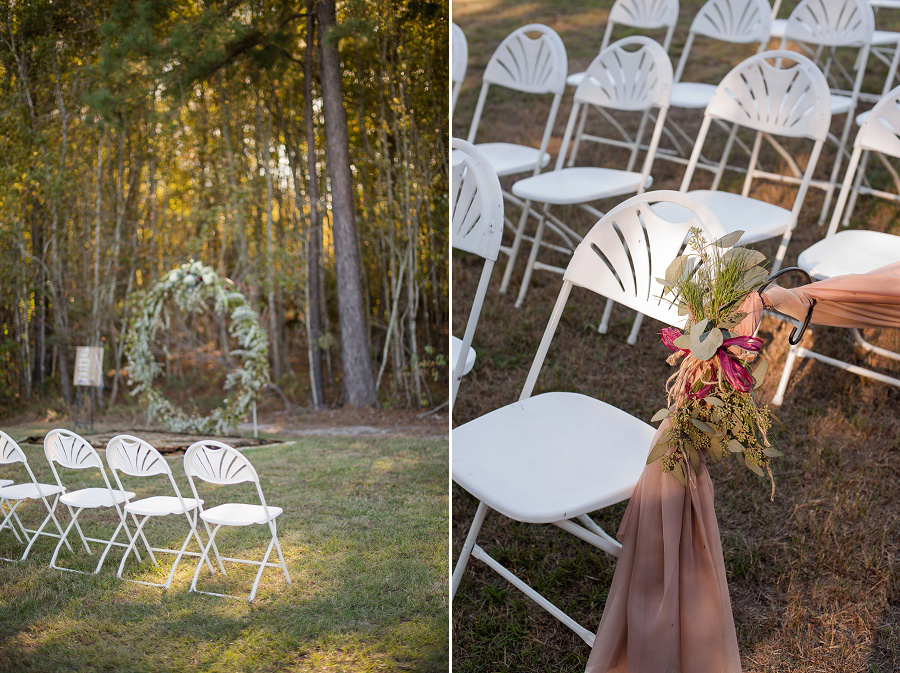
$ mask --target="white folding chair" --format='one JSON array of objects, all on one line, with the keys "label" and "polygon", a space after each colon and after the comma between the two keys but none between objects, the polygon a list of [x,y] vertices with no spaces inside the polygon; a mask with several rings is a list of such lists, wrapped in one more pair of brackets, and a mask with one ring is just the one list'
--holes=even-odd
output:
[{"label": "white folding chair", "polygon": [[[798,265],[817,280],[848,274],[866,273],[893,262],[900,260],[900,236],[892,234],[867,230],[837,230],[863,151],[874,151],[900,158],[900,87],[896,87],[875,106],[858,133],[840,194],[825,238],[802,252],[798,258]],[[792,369],[797,358],[811,358],[867,378],[900,387],[900,379],[829,357],[794,344],[790,349],[772,404],[782,405]],[[856,343],[865,350],[900,362],[900,353],[875,346],[865,339],[859,329],[851,329]]]},{"label": "white folding chair", "polygon": [[461,28],[456,23],[452,23],[452,58],[451,71],[452,93],[451,113],[454,111],[465,76],[468,62],[468,47],[465,35]]},{"label": "white folding chair", "polygon": [[[773,263],[772,272],[778,271],[782,263],[829,129],[831,114],[828,85],[822,72],[807,58],[795,52],[779,50],[763,52],[748,58],[729,73],[718,86],[706,110],[699,134],[680,188],[713,211],[728,231],[744,230],[742,244],[750,244],[776,237],[782,238]],[[754,177],[770,178],[774,177],[756,170],[762,134],[811,141],[812,146],[791,210],[750,197],[749,193]],[[730,151],[733,135],[729,136],[711,189],[688,191],[712,120],[719,120],[757,132],[741,194],[718,191],[718,184]],[[662,203],[659,207],[666,218],[677,219],[677,206]]]},{"label": "white folding chair", "polygon": [[[134,497],[134,493],[112,488],[98,453],[87,441],[75,433],[59,429],[49,431],[44,440],[44,451],[57,484],[63,491],[59,501],[69,509],[71,519],[54,551],[49,566],[55,569],[88,574],[83,571],[63,567],[56,564],[57,557],[72,528],[75,527],[88,554],[92,554],[88,541],[106,545],[93,573],[98,574],[112,546],[128,546],[114,541],[123,528],[130,543],[132,538],[122,505]],[[108,540],[85,537],[78,522],[78,517],[86,509],[106,509],[113,508],[118,515],[119,521],[114,533]],[[89,487],[71,491],[65,489],[58,472],[57,465],[70,469],[81,470],[95,468],[99,470],[103,479],[104,487]],[[149,549],[149,545],[144,538],[145,548]],[[135,548],[135,552],[140,560],[140,556]]]},{"label": "white folding chair", "polygon": [[[0,464],[9,465],[21,462],[30,481],[18,483],[8,479],[1,479],[0,501],[10,507],[0,526],[0,530],[9,527],[19,542],[24,542],[13,524],[17,523],[28,543],[20,560],[25,560],[40,535],[57,538],[61,536],[63,531],[55,515],[55,510],[59,497],[63,490],[59,485],[38,483],[25,454],[16,442],[5,432],[0,431]],[[22,503],[40,500],[45,507],[47,514],[39,528],[35,530],[28,530],[19,518],[16,510]],[[59,534],[42,532],[51,520],[56,527]],[[16,559],[1,558],[6,561],[13,561]],[[33,537],[29,538],[28,533],[33,533]],[[47,500],[52,497],[52,504]]]},{"label": "white folding chair", "polygon": [[[649,184],[651,167],[667,112],[672,82],[672,65],[664,49],[651,39],[639,36],[619,40],[608,47],[595,58],[575,92],[574,102],[554,170],[517,181],[512,188],[513,194],[524,201],[523,212],[527,213],[533,204],[542,204],[538,210],[538,223],[516,305],[522,306],[534,269],[563,273],[563,269],[537,260],[548,221],[563,242],[557,249],[571,252],[579,242],[580,235],[551,212],[551,206],[577,205],[596,217],[603,216],[591,203],[603,199],[642,192]],[[577,141],[574,129],[582,109],[591,107],[622,112],[646,112],[657,109],[657,118],[641,172],[611,168],[564,166],[568,150],[574,151]]]},{"label": "white folding chair", "polygon": [[[668,52],[679,14],[679,0],[616,0],[610,11],[600,49],[601,53],[608,47],[616,25],[625,26],[632,34],[635,30],[644,32],[665,30],[662,42],[663,49]],[[641,145],[641,134],[650,113],[645,112],[642,116],[637,135],[633,136],[617,119],[602,108],[599,109],[601,116],[616,129],[619,137],[613,138],[583,133],[588,111],[586,107],[582,112],[568,165],[573,166],[582,141],[594,142],[600,144],[626,148],[631,150],[626,170],[633,170]],[[578,87],[586,72],[579,72],[568,76],[566,81],[569,86]]]},{"label": "white folding chair", "polygon": [[[667,265],[684,250],[690,226],[700,226],[712,242],[726,233],[707,207],[676,191],[655,191],[635,196],[613,209],[592,228],[576,250],[566,270],[560,292],[518,401],[455,428],[452,432],[453,451],[452,472],[455,482],[480,501],[452,576],[451,596],[455,595],[470,557],[478,558],[578,634],[590,646],[595,636],[489,555],[475,540],[490,509],[519,522],[554,525],[617,557],[622,546],[591,519],[588,514],[629,498],[642,472],[655,428],[608,404],[579,393],[549,392],[533,395],[536,382],[573,286],[578,286],[621,303],[669,324],[684,326],[686,319],[662,296],[663,288],[656,279],[664,276]],[[659,217],[650,206],[668,200],[695,214],[689,221],[671,222]]]},{"label": "white folding chair", "polygon": [[[183,498],[175,481],[168,463],[158,450],[144,440],[128,435],[116,435],[107,444],[106,455],[107,463],[113,475],[118,490],[124,492],[124,487],[118,472],[134,477],[146,478],[161,475],[166,477],[174,495],[157,495],[129,502],[124,505],[124,512],[131,515],[136,527],[136,531],[131,543],[126,549],[118,567],[117,576],[128,581],[169,589],[178,564],[192,539],[196,540],[199,551],[187,555],[200,556],[204,547],[196,528],[198,507],[203,503],[191,498]],[[134,549],[138,536],[143,535],[143,528],[150,519],[171,515],[185,515],[189,531],[180,550],[162,549],[149,547],[148,552],[153,563],[158,564],[153,551],[175,554],[176,556],[166,582],[159,583],[123,578],[122,574],[128,556]],[[212,564],[207,560],[210,570],[214,571]],[[218,559],[217,548],[215,552]]]},{"label": "white folding chair", "polygon": [[474,146],[455,137],[452,141],[454,156],[452,164],[451,197],[451,216],[452,220],[451,241],[453,248],[478,255],[486,260],[484,265],[462,340],[451,335],[451,353],[450,364],[452,375],[451,398],[451,409],[455,401],[462,377],[472,369],[477,354],[471,346],[494,265],[497,259],[503,231],[503,199],[499,180],[484,155]]},{"label": "white folding chair", "polygon": [[[819,225],[825,221],[835,191],[858,101],[874,34],[874,12],[868,0],[801,0],[787,20],[781,46],[783,50],[789,41],[803,45],[820,60],[827,54],[822,67],[826,78],[842,76],[831,89],[830,98],[831,116],[846,115],[840,137],[829,136],[836,144],[836,153],[828,181],[813,181],[815,187],[825,189],[825,197],[819,219]],[[797,184],[802,181],[802,173],[790,153],[784,150],[770,135],[767,139],[792,169],[792,176],[759,172],[759,176],[768,177]],[[856,49],[855,65],[847,69],[839,59],[838,49]],[[840,81],[851,85],[850,91],[842,88]]]},{"label": "white folding chair", "polygon": [[[222,526],[243,527],[253,525],[268,525],[271,535],[271,540],[262,561],[223,557],[216,552],[219,562],[224,561],[260,566],[247,602],[253,602],[263,572],[266,567],[280,567],[283,571],[288,585],[291,581],[277,536],[276,518],[283,513],[283,508],[267,505],[256,470],[243,454],[226,444],[212,440],[202,440],[190,446],[184,457],[184,466],[194,498],[198,503],[200,519],[213,526],[209,539],[203,550],[191,583],[189,591],[224,597],[237,598],[233,596],[198,590],[197,583],[201,567],[207,562],[210,550],[214,545],[215,536]],[[246,482],[255,484],[260,504],[226,503],[205,510],[196,487],[196,479],[218,485],[233,485]],[[279,564],[267,562],[274,545],[280,560]]]},{"label": "white folding chair", "polygon": [[[632,30],[649,31],[665,30],[664,36],[661,43],[664,49],[668,51],[678,19],[679,11],[679,5],[678,0],[616,0],[610,10],[600,48],[600,53],[609,46],[615,26],[620,25]],[[586,72],[579,72],[568,76],[567,84],[576,88]]]},{"label": "white folding chair", "polygon": [[[682,80],[696,38],[718,42],[719,46],[757,44],[757,52],[763,51],[768,43],[771,27],[770,9],[766,0],[709,0],[700,9],[692,21],[686,41],[676,66],[669,109],[705,110],[715,91],[717,84]],[[673,149],[659,148],[657,158],[685,165],[697,139],[685,130],[670,114],[664,133],[672,141]],[[715,165],[708,161],[702,161],[702,154],[699,168],[707,168]]]},{"label": "white folding chair", "polygon": [[[535,175],[551,161],[547,149],[564,91],[568,64],[565,47],[560,37],[552,28],[539,24],[529,24],[516,30],[503,40],[492,55],[484,72],[482,85],[467,139],[468,143],[475,144],[488,160],[498,177],[528,173]],[[501,142],[475,143],[489,89],[492,85],[529,95],[552,95],[552,101],[538,148],[519,143]],[[505,293],[527,222],[527,212],[523,211],[517,225],[508,219],[506,225],[518,235],[511,247],[501,246],[500,251],[510,257],[499,291]],[[514,205],[521,206],[521,201],[504,191],[504,198]]]}]

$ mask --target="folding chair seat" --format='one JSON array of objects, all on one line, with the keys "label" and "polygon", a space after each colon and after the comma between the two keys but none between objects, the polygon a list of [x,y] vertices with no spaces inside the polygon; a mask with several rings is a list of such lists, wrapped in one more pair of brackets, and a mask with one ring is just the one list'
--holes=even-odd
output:
[{"label": "folding chair seat", "polygon": [[[76,529],[87,553],[92,554],[89,542],[96,542],[105,545],[93,574],[99,573],[112,546],[129,546],[115,541],[119,533],[123,529],[130,544],[133,540],[122,505],[135,496],[133,492],[113,488],[98,453],[85,439],[74,433],[64,430],[56,429],[49,432],[44,438],[44,451],[58,486],[66,492],[60,497],[60,503],[66,506],[71,516],[70,522],[57,545],[50,562],[50,567],[61,570],[83,573],[83,571],[62,567],[56,563],[60,551],[73,527]],[[107,540],[86,537],[83,533],[77,519],[85,509],[104,509],[113,508],[118,516],[118,524],[112,536]],[[98,469],[104,482],[104,487],[88,487],[71,491],[65,489],[56,466],[75,470]],[[149,545],[143,537],[144,546],[149,550]]]},{"label": "folding chair seat", "polygon": [[[466,140],[477,147],[499,178],[527,173],[537,175],[550,161],[548,146],[564,91],[568,62],[565,46],[557,33],[549,27],[539,24],[529,24],[514,31],[500,44],[492,55],[484,72],[482,85],[468,135]],[[552,95],[552,100],[539,145],[498,141],[475,143],[490,86],[496,86],[532,97]],[[511,247],[501,246],[500,251],[509,256],[509,262],[500,285],[500,292],[505,294],[514,261],[517,256],[527,223],[528,211],[522,211],[518,224],[506,218],[506,226],[517,235]],[[503,192],[504,199],[516,206],[523,204],[509,192]],[[528,131],[519,125],[519,136],[528,135]]]},{"label": "folding chair seat", "polygon": [[[860,159],[864,152],[874,151],[900,159],[900,87],[896,87],[874,107],[858,132],[841,191],[825,238],[803,251],[798,258],[798,266],[807,271],[816,281],[842,275],[866,273],[900,260],[900,235],[868,230],[837,230],[852,187],[858,170],[862,169]],[[790,350],[772,403],[779,406],[783,403],[790,375],[797,358],[812,358],[859,375],[895,386],[900,386],[900,379],[829,357],[795,344]],[[854,327],[851,331],[857,344],[865,350],[893,360],[900,361],[900,353],[875,346],[864,338],[859,330]]]},{"label": "folding chair seat", "polygon": [[[452,432],[453,452],[452,472],[454,481],[480,501],[452,576],[451,595],[456,593],[470,557],[477,557],[592,645],[595,633],[581,626],[476,544],[477,537],[490,509],[519,522],[554,525],[617,557],[622,546],[594,522],[589,513],[628,499],[642,472],[655,428],[623,411],[581,393],[545,392],[534,395],[535,385],[573,287],[580,287],[623,304],[672,325],[684,326],[687,317],[677,315],[677,308],[662,298],[663,288],[655,279],[664,276],[667,265],[684,249],[691,226],[699,226],[711,242],[726,233],[710,210],[683,194],[669,191],[655,191],[632,197],[609,212],[589,232],[577,248],[564,274],[562,287],[518,401],[455,428]],[[669,222],[654,212],[653,204],[670,201],[694,215],[689,221]]]},{"label": "folding chair seat", "polygon": [[451,113],[454,111],[465,76],[468,62],[468,47],[465,35],[461,28],[456,23],[452,23],[452,62],[451,66],[452,96]]},{"label": "folding chair seat", "polygon": [[[252,603],[265,567],[281,568],[289,585],[291,581],[277,536],[276,518],[284,512],[282,508],[268,505],[263,494],[258,474],[246,456],[226,444],[212,440],[202,440],[189,447],[184,458],[184,467],[194,498],[198,505],[200,518],[204,523],[214,525],[207,543],[203,548],[199,561],[191,582],[190,591],[224,597],[235,597],[196,589],[200,571],[204,563],[208,563],[209,551],[214,548],[221,570],[225,573],[222,561],[260,566],[248,599]],[[215,538],[222,526],[246,527],[250,525],[267,525],[272,537],[262,561],[258,561],[220,556],[215,546]],[[204,501],[199,497],[196,484],[197,480],[218,485],[233,485],[249,481],[255,485],[260,504],[236,503],[226,503],[204,510]],[[274,546],[278,554],[280,563],[267,562]]]},{"label": "folding chair seat", "polygon": [[[598,218],[602,215],[591,203],[599,200],[642,192],[650,183],[650,171],[666,115],[672,81],[672,66],[664,49],[657,43],[645,37],[631,37],[616,42],[608,47],[595,58],[575,92],[574,102],[554,171],[519,180],[513,187],[513,194],[525,202],[523,209],[526,214],[533,204],[541,204],[537,210],[538,223],[516,305],[522,306],[534,269],[552,270],[561,273],[562,269],[537,260],[547,223],[562,238],[562,250],[572,251],[580,239],[579,234],[551,213],[551,207],[576,204]],[[648,112],[652,109],[659,111],[641,172],[610,168],[565,166],[567,153],[576,149],[578,138],[574,128],[584,108],[593,107],[620,112]]]},{"label": "folding chair seat", "polygon": [[[174,577],[175,571],[191,540],[196,540],[199,552],[190,555],[199,556],[203,549],[203,544],[197,531],[197,512],[202,502],[192,498],[184,498],[179,490],[167,461],[154,447],[144,440],[128,435],[117,435],[108,442],[106,456],[108,465],[120,492],[125,492],[119,473],[139,478],[166,477],[174,495],[156,495],[129,502],[123,506],[125,513],[131,515],[136,527],[136,531],[119,564],[117,575],[120,579],[127,559],[133,550],[139,536],[144,536],[143,528],[151,518],[182,514],[188,523],[188,532],[180,550],[163,549],[148,547],[149,558],[157,565],[154,551],[175,554],[176,556],[165,584],[124,578],[128,581],[168,589]],[[212,572],[212,564],[208,562]]]},{"label": "folding chair seat", "polygon": [[[55,515],[55,510],[60,494],[64,492],[61,486],[41,483],[37,481],[25,454],[16,442],[7,434],[0,430],[0,464],[10,465],[21,462],[29,478],[27,482],[17,483],[9,479],[0,479],[0,503],[6,504],[9,508],[0,524],[0,531],[8,526],[21,544],[23,535],[28,542],[20,560],[25,560],[40,535],[58,538],[62,535],[62,529]],[[35,530],[28,530],[20,519],[16,510],[24,503],[38,500],[42,502],[47,513],[41,525]],[[57,527],[58,534],[42,532],[50,520]],[[15,528],[14,523],[18,525],[22,534]],[[8,562],[14,559],[2,558]],[[47,500],[52,497],[52,504]],[[29,533],[34,534],[29,539]]]},{"label": "folding chair seat", "polygon": [[462,140],[454,138],[452,144],[455,159],[451,168],[451,204],[452,216],[451,243],[453,248],[479,256],[485,260],[484,266],[467,323],[463,340],[451,335],[451,351],[450,366],[452,374],[451,408],[455,401],[462,376],[468,373],[475,364],[476,352],[471,346],[494,265],[498,256],[503,234],[503,198],[499,181],[489,162],[476,147]]}]

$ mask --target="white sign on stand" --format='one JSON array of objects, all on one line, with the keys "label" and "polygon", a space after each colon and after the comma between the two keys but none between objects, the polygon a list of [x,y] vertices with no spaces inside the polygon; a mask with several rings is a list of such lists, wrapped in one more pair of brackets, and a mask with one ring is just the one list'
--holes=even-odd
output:
[{"label": "white sign on stand", "polygon": [[[74,371],[73,382],[76,387],[76,407],[74,423],[76,431],[81,424],[93,430],[93,414],[95,390],[103,387],[103,347],[77,347]],[[90,388],[90,408],[89,423],[80,420],[81,403],[83,394],[83,388]]]},{"label": "white sign on stand", "polygon": [[93,387],[103,387],[103,373],[102,369],[103,355],[103,347],[77,347],[75,368],[74,369],[74,385],[78,386]]}]

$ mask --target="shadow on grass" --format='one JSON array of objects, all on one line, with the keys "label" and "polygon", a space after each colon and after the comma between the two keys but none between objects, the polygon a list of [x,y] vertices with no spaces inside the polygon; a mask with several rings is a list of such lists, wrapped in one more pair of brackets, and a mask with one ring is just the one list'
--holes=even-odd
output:
[{"label": "shadow on grass", "polygon": [[[286,508],[278,531],[294,583],[287,585],[279,568],[266,568],[255,603],[187,593],[198,558],[183,558],[170,591],[119,581],[114,575],[123,550],[112,550],[99,576],[59,572],[46,568],[56,540],[41,540],[26,563],[0,566],[0,671],[297,671],[331,669],[362,671],[435,671],[447,669],[446,532],[446,442],[380,440],[363,442],[337,439],[299,441],[291,448],[254,449],[250,457],[262,476],[267,501]],[[268,529],[256,527],[220,533],[216,540],[223,555],[261,559],[268,541]],[[256,568],[226,564],[228,578],[219,579],[202,570],[199,588],[247,596]],[[173,519],[147,531],[153,546],[179,547],[187,532],[186,522]],[[157,569],[148,560],[139,565],[129,558],[126,574],[143,580],[164,581],[173,557],[165,556]],[[111,534],[115,518],[96,515],[84,531],[96,538]],[[96,561],[81,549],[77,559],[67,552],[61,563],[92,569]],[[0,554],[17,545],[7,532],[0,534]],[[226,501],[226,492],[210,494],[210,505]],[[239,489],[227,489],[227,500],[245,499]]]}]

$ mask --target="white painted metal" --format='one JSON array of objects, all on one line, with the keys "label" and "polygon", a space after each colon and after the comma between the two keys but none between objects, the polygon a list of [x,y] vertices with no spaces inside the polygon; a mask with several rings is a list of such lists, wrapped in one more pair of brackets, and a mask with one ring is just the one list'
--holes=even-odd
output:
[{"label": "white painted metal", "polygon": [[451,408],[455,401],[462,376],[470,372],[475,360],[475,352],[471,347],[494,265],[498,257],[502,240],[504,216],[503,196],[498,178],[487,158],[473,145],[455,137],[452,141],[454,157],[451,167],[451,243],[453,248],[481,256],[485,262],[469,315],[463,339],[452,338],[450,366],[451,375]]},{"label": "white painted metal", "polygon": [[468,47],[465,35],[461,28],[456,23],[452,23],[451,43],[452,59],[451,70],[452,94],[451,113],[454,111],[466,73],[468,61]]},{"label": "white painted metal", "polygon": [[[112,487],[98,453],[85,439],[70,431],[55,428],[44,437],[44,451],[57,484],[63,491],[59,501],[70,511],[71,519],[54,551],[49,566],[56,569],[87,574],[81,571],[63,567],[56,564],[57,557],[72,528],[76,529],[88,554],[92,554],[88,541],[106,544],[93,573],[99,572],[112,546],[128,546],[115,541],[120,530],[124,529],[128,541],[132,544],[133,538],[122,506],[134,497],[134,493]],[[113,535],[107,540],[85,537],[78,522],[78,517],[84,509],[114,508],[120,520]],[[104,487],[91,487],[70,491],[66,490],[60,478],[57,465],[69,469],[99,469],[103,480]],[[146,550],[150,551],[149,545],[142,536]],[[135,553],[140,561],[140,553],[135,549]]]},{"label": "white painted metal", "polygon": [[[524,173],[538,174],[551,160],[547,150],[565,87],[568,62],[565,46],[557,33],[549,27],[539,24],[530,24],[513,31],[496,49],[486,68],[481,89],[467,138],[468,142],[474,144],[490,86],[496,85],[527,94],[552,94],[552,100],[539,147],[505,142],[478,143],[478,147],[499,177]],[[501,283],[500,292],[505,293],[527,224],[527,212],[523,211],[517,225],[509,220],[508,225],[514,233],[514,242],[510,248],[500,248],[502,252],[510,257]],[[504,192],[504,198],[516,205],[520,205],[518,199]]]},{"label": "white painted metal", "polygon": [[[847,274],[866,273],[900,260],[900,236],[883,232],[864,230],[849,230],[837,231],[852,185],[857,184],[855,176],[860,166],[860,156],[865,151],[873,151],[900,158],[900,86],[890,92],[871,110],[857,135],[842,187],[838,197],[826,237],[805,250],[798,256],[798,265],[819,280]],[[793,346],[788,355],[772,404],[778,406],[783,403],[788,383],[796,358],[812,358],[858,375],[900,387],[900,379],[882,374],[823,355],[809,349]],[[881,356],[899,360],[900,354],[873,345],[864,339],[858,330],[852,330],[857,343],[864,349]]]},{"label": "white painted metal", "polygon": [[[128,581],[169,589],[177,567],[191,540],[196,540],[199,550],[197,556],[202,552],[203,545],[196,528],[198,506],[203,503],[190,498],[183,498],[175,481],[168,463],[157,449],[144,440],[128,435],[117,435],[108,442],[106,452],[106,460],[119,491],[125,491],[119,472],[132,477],[146,478],[156,476],[166,477],[174,495],[156,495],[127,503],[124,507],[125,513],[131,515],[136,527],[136,533],[131,543],[126,549],[118,568],[117,576]],[[188,524],[188,533],[180,550],[150,548],[151,559],[157,563],[153,551],[177,555],[165,583],[156,583],[123,578],[122,574],[126,561],[145,525],[151,518],[184,514]],[[208,560],[210,571],[215,571]]]},{"label": "white painted metal", "polygon": [[[613,297],[636,310],[644,310],[671,324],[684,323],[674,310],[664,309],[656,297],[662,290],[655,280],[682,248],[691,225],[701,226],[710,238],[725,233],[715,216],[701,204],[678,192],[658,191],[632,197],[602,218],[578,246],[565,274],[563,285],[518,401],[453,429],[453,480],[481,501],[452,576],[451,591],[454,596],[470,557],[481,560],[591,644],[594,635],[489,556],[475,543],[489,508],[520,522],[554,525],[616,556],[621,546],[588,516],[590,512],[628,499],[641,473],[655,428],[625,412],[581,393],[551,392],[531,395],[572,288],[578,286]],[[696,214],[690,222],[665,222],[651,212],[652,205],[668,199]]]},{"label": "white painted metal", "polygon": [[[8,506],[9,510],[0,524],[0,531],[8,526],[19,541],[23,542],[13,523],[18,524],[20,530],[28,543],[22,555],[18,560],[25,560],[40,535],[59,539],[63,532],[62,528],[55,515],[55,510],[60,494],[65,491],[60,486],[38,482],[31,468],[26,455],[15,441],[6,432],[0,431],[0,464],[7,465],[21,463],[28,476],[29,481],[16,484],[13,480],[3,479],[0,488],[0,501]],[[47,513],[41,525],[35,530],[28,530],[20,520],[16,511],[20,505],[29,501],[41,501]],[[47,524],[52,521],[56,527],[58,534],[43,532]],[[3,558],[2,560],[11,561],[16,559]],[[71,546],[66,543],[71,552]],[[29,533],[34,534],[30,538]]]},{"label": "white painted metal", "polygon": [[[537,260],[548,220],[557,230],[565,233],[564,242],[578,242],[580,235],[550,213],[551,206],[578,204],[597,216],[602,213],[587,205],[597,200],[643,192],[649,184],[650,172],[666,115],[673,77],[671,63],[664,49],[657,43],[645,37],[633,37],[617,41],[598,55],[588,68],[586,76],[575,91],[574,102],[554,171],[526,178],[515,183],[512,190],[514,195],[525,201],[523,213],[538,203],[539,221],[516,303],[517,308],[523,304],[534,269],[557,270]],[[575,150],[578,140],[575,127],[582,110],[588,107],[619,111],[643,111],[658,110],[656,122],[641,172],[595,167],[566,167],[567,152]]]},{"label": "white painted metal", "polygon": [[[747,232],[746,243],[781,236],[781,241],[773,263],[773,272],[778,270],[782,263],[829,129],[831,114],[828,85],[822,72],[807,58],[794,52],[776,50],[754,55],[737,66],[720,83],[706,110],[700,132],[680,188],[710,208],[728,231],[743,230]],[[784,137],[809,139],[813,144],[791,211],[745,196],[716,191],[717,179],[712,190],[688,191],[712,120],[726,121],[760,133]],[[756,151],[753,152],[743,191],[748,192],[750,183],[759,173],[755,168]],[[656,210],[673,219],[677,218],[677,209],[663,205]],[[730,147],[727,143],[717,175],[720,180]]]},{"label": "white painted metal", "polygon": [[[203,549],[189,591],[218,596],[236,598],[232,596],[199,590],[197,585],[200,569],[208,559],[210,551],[215,545],[215,537],[222,526],[268,525],[272,538],[261,562],[227,557],[219,557],[222,571],[221,560],[259,566],[248,600],[253,601],[265,567],[277,567],[282,569],[289,585],[291,580],[277,536],[276,518],[283,513],[282,508],[267,505],[257,472],[247,458],[237,450],[221,442],[213,440],[202,440],[191,445],[184,456],[184,468],[190,484],[193,498],[198,504],[200,519],[214,526],[207,543]],[[204,502],[199,496],[196,485],[197,480],[219,485],[232,485],[249,481],[255,485],[260,504],[226,503],[204,510]],[[274,547],[278,554],[281,563],[267,562]]]},{"label": "white painted metal", "polygon": [[800,43],[820,52],[826,50],[828,54],[824,69],[827,76],[841,67],[834,52],[838,48],[854,48],[858,50],[854,76],[848,73],[853,85],[848,97],[839,89],[832,89],[832,116],[845,113],[846,117],[840,137],[836,139],[837,151],[828,182],[824,184],[826,194],[819,220],[821,225],[827,216],[840,172],[866,68],[874,34],[874,12],[868,0],[802,0],[791,13],[787,21],[781,47],[785,48],[788,42]]},{"label": "white painted metal", "polygon": [[[696,38],[699,37],[727,44],[737,45],[758,43],[758,51],[765,50],[771,30],[771,12],[767,0],[709,0],[701,8],[693,20],[675,70],[675,81],[673,85],[670,104],[671,108],[702,110],[706,108],[716,88],[716,83],[683,81],[684,71]],[[673,146],[670,150],[659,152],[658,158],[685,165],[697,138],[670,118],[665,131]],[[701,158],[698,167],[711,168],[712,163]]]}]

